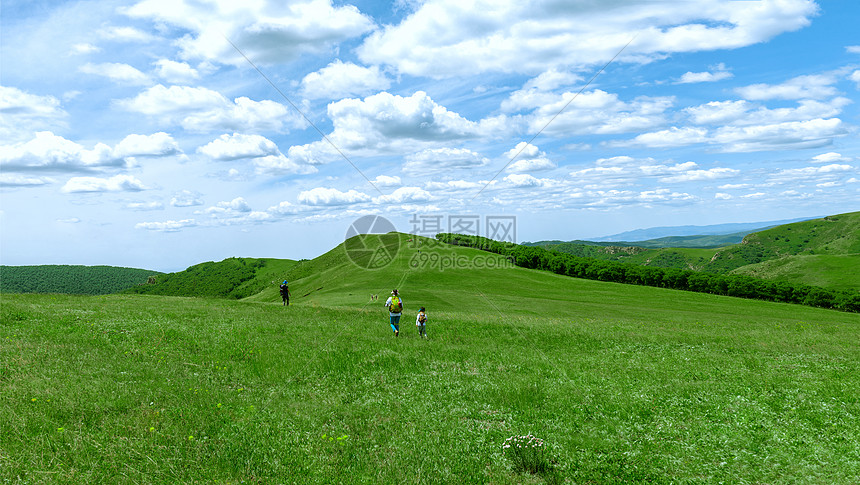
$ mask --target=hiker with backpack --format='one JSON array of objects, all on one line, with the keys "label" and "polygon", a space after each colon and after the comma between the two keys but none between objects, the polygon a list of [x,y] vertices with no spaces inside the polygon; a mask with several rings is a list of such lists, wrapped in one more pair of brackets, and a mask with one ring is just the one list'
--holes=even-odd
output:
[{"label": "hiker with backpack", "polygon": [[419,312],[416,319],[416,324],[419,333],[419,337],[426,338],[426,325],[427,319],[426,312],[424,307],[420,307]]},{"label": "hiker with backpack", "polygon": [[385,304],[388,308],[390,316],[390,323],[391,327],[394,332],[395,337],[399,336],[399,325],[401,314],[402,316],[403,303],[398,292],[395,288],[391,293],[391,296],[387,299]]},{"label": "hiker with backpack", "polygon": [[282,284],[280,286],[280,294],[282,297],[284,306],[288,306],[289,305],[290,293],[288,285],[288,283],[285,279]]}]

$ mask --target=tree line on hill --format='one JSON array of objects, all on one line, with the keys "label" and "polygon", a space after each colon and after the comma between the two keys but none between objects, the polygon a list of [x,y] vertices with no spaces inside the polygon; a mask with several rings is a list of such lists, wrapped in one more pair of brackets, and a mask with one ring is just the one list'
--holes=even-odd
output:
[{"label": "tree line on hill", "polygon": [[90,295],[100,295],[114,293],[136,285],[145,283],[159,273],[151,270],[108,266],[58,265],[7,266],[0,266],[0,292],[9,293],[48,293]]},{"label": "tree line on hill", "polygon": [[719,274],[669,268],[642,266],[575,256],[570,254],[550,251],[539,247],[531,247],[497,241],[483,237],[446,233],[439,233],[436,237],[439,241],[447,244],[474,248],[510,257],[516,265],[524,268],[545,270],[568,276],[603,281],[674,289],[770,301],[801,304],[850,312],[860,312],[860,293],[836,290],[802,284],[765,280],[744,275]]}]

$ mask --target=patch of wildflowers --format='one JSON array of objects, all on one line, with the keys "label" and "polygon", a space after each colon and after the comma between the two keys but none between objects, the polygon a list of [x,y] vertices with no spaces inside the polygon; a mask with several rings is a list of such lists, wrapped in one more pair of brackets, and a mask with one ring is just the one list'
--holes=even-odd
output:
[{"label": "patch of wildflowers", "polygon": [[518,472],[523,471],[535,474],[544,472],[549,469],[549,465],[547,461],[546,447],[543,440],[530,434],[522,436],[512,436],[506,439],[502,447],[504,455],[512,462],[514,470]]}]

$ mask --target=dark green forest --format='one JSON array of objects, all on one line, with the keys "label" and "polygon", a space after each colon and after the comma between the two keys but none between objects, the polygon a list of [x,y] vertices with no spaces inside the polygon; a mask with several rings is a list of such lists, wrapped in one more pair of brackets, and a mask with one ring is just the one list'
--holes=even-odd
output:
[{"label": "dark green forest", "polygon": [[91,295],[100,295],[114,293],[146,282],[160,273],[152,270],[107,266],[54,265],[11,266],[2,265],[0,269],[0,293],[53,293]]}]

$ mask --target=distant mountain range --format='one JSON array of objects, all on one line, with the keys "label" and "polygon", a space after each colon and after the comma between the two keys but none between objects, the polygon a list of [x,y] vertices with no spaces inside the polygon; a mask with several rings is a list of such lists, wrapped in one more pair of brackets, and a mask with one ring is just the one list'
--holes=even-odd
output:
[{"label": "distant mountain range", "polygon": [[750,233],[785,224],[820,218],[821,216],[809,217],[774,221],[749,223],[730,223],[700,226],[691,225],[658,227],[628,231],[612,235],[587,239],[592,242],[635,241],[642,241],[661,238],[677,236],[723,235],[745,232]]}]

